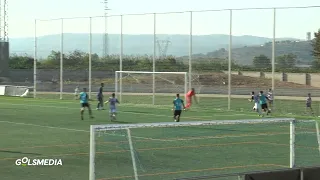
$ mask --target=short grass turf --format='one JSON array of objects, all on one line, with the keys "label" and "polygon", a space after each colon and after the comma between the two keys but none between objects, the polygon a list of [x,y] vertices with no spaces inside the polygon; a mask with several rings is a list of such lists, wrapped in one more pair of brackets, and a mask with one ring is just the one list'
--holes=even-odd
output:
[{"label": "short grass turf", "polygon": [[[0,110],[0,128],[2,137],[0,141],[0,168],[1,180],[46,180],[86,180],[89,176],[89,125],[96,124],[119,123],[117,124],[134,123],[172,122],[171,97],[157,97],[157,101],[160,106],[140,105],[151,101],[151,97],[127,96],[122,97],[123,104],[119,106],[118,122],[110,122],[107,111],[93,111],[95,118],[90,120],[86,111],[86,120],[81,121],[79,115],[79,102],[75,100],[52,100],[48,95],[45,99],[13,98],[1,97]],[[289,166],[289,123],[272,124],[228,125],[193,127],[182,127],[139,129],[132,129],[132,137],[138,173],[142,180],[162,180],[186,177],[260,170],[284,168]],[[126,131],[110,131],[97,134],[96,145],[96,179],[134,179],[130,150]],[[191,110],[182,113],[181,121],[258,119],[257,114],[251,111],[252,105],[247,99],[232,99],[231,103],[232,111],[226,111],[227,103],[227,98],[201,98],[198,105],[194,104]],[[314,123],[298,123],[297,128],[296,143],[296,162],[298,166],[319,165],[320,159],[317,142],[316,129]],[[304,115],[304,102],[283,100],[277,102],[277,107],[283,107],[270,117],[296,117],[300,119],[314,119],[314,117]],[[63,160],[63,166],[20,167],[15,165],[15,160],[22,157],[37,158],[57,158]],[[92,102],[93,110],[97,102]]]}]

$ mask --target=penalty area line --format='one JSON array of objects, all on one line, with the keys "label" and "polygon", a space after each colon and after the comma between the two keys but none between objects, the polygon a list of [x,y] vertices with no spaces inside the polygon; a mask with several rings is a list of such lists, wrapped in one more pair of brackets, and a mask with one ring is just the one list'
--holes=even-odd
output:
[{"label": "penalty area line", "polygon": [[89,133],[90,131],[83,130],[77,129],[66,128],[58,127],[50,126],[40,125],[34,124],[24,123],[20,123],[8,121],[0,121],[0,123],[5,123],[19,125],[28,126],[39,127],[46,128],[55,129],[64,130],[71,131],[80,132],[84,132]]},{"label": "penalty area line", "polygon": [[[213,114],[210,116],[185,116],[184,119],[190,119],[207,120],[214,120],[212,119],[208,119],[206,118],[213,117],[217,117],[222,116],[220,117],[239,116],[256,116],[256,114],[251,114],[247,113],[249,114]],[[17,106],[32,107],[52,108],[59,109],[79,109],[81,108],[76,108],[63,106],[39,105],[17,104],[15,103],[13,104],[6,104],[7,105]],[[120,110],[118,111],[124,114],[132,114],[148,116],[165,117],[173,117],[168,115],[158,114],[148,113],[148,114],[141,112],[136,112],[122,111]],[[4,104],[6,103],[0,103],[0,105],[3,104]],[[191,112],[197,112],[195,111],[188,111]],[[187,113],[189,112],[185,112],[183,113]],[[171,111],[171,108],[170,110],[167,111]]]}]

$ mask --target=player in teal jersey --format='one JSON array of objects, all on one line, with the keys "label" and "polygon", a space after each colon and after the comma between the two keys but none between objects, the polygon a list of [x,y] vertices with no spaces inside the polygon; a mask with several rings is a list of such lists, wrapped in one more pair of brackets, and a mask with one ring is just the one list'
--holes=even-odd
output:
[{"label": "player in teal jersey", "polygon": [[175,122],[179,122],[180,121],[180,117],[183,109],[185,108],[184,102],[181,98],[180,100],[180,95],[178,94],[176,94],[176,98],[174,99],[173,104],[174,118]]},{"label": "player in teal jersey", "polygon": [[83,92],[80,93],[79,96],[81,107],[81,120],[83,120],[83,116],[85,108],[88,108],[89,114],[91,119],[92,117],[93,119],[92,112],[89,102],[89,97],[87,93],[86,92],[86,88],[83,88]]},{"label": "player in teal jersey", "polygon": [[267,113],[267,115],[271,112],[269,111],[267,103],[268,99],[263,93],[263,91],[260,91],[259,96],[259,101],[261,109],[262,110],[266,113]]}]

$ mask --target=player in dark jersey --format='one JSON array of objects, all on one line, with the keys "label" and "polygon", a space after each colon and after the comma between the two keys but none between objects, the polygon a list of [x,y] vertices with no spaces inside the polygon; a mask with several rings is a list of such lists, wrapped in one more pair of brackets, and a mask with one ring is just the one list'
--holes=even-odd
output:
[{"label": "player in dark jersey", "polygon": [[308,95],[306,99],[306,113],[309,111],[313,116],[314,114],[312,107],[312,102],[311,93],[308,93]]},{"label": "player in dark jersey", "polygon": [[97,96],[98,103],[97,106],[97,110],[104,110],[103,106],[104,107],[103,95],[103,91],[104,83],[101,83],[101,85],[98,91]]}]

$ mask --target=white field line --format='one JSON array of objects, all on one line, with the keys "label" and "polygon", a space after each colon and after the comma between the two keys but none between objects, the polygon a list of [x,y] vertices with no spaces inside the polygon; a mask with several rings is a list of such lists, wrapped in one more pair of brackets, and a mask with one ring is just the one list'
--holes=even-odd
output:
[{"label": "white field line", "polygon": [[[149,108],[151,107],[159,109],[169,109],[173,106],[169,105],[161,105],[143,104],[137,104],[129,103],[125,103],[118,106],[131,107],[142,107]],[[23,99],[23,102],[33,102],[49,104],[55,104],[59,103],[60,104],[74,104],[79,101],[72,102],[60,100],[45,100],[41,101],[38,99]],[[212,110],[224,112],[236,112],[238,111],[232,110],[227,110],[222,108],[202,108],[197,105],[192,108],[198,112],[212,112]],[[236,115],[247,115],[245,114],[233,114]],[[21,99],[19,99],[19,102],[21,102]],[[12,101],[10,102],[15,102],[13,101]]]},{"label": "white field line", "polygon": [[[38,107],[62,109],[80,109],[80,106],[79,108],[75,108],[60,106],[41,105],[33,105],[27,104],[11,103],[13,104],[5,103],[0,103],[0,105],[20,106],[29,107]],[[201,117],[205,118],[206,117],[223,116],[227,116],[225,117],[232,116],[255,116],[257,115],[243,114],[212,114],[212,116],[201,116],[193,117],[195,116],[187,117],[187,116],[184,118],[190,119],[194,118],[197,119],[201,119]],[[155,114],[149,113],[148,114],[140,112],[136,112],[118,111],[125,114],[135,114],[149,116],[166,117],[173,117],[171,116],[163,115],[159,114]],[[169,111],[171,111],[171,109],[169,108],[165,108]],[[150,108],[150,105],[149,106]]]},{"label": "white field line", "polygon": [[[210,139],[215,139],[234,138],[251,137],[268,136],[285,135],[290,133],[280,133],[274,132],[274,134],[273,135],[271,131],[270,133],[260,133],[256,134],[240,135],[224,135],[210,136],[200,137],[188,138],[168,139],[160,139],[144,137],[136,136],[132,136],[133,138],[140,139],[156,141],[171,142],[184,140],[183,141],[193,140]],[[67,131],[80,132],[90,133],[90,131],[83,130],[77,129],[66,128],[50,126],[39,125],[35,124],[21,123],[6,121],[0,121],[0,123],[5,123],[18,125],[27,126],[39,127],[46,128],[61,130]],[[106,133],[106,131],[103,133],[109,135],[125,137],[125,135],[118,135],[114,133]],[[302,133],[295,133],[298,134],[316,134],[313,132],[304,132]],[[101,136],[100,132],[98,135],[100,134]]]},{"label": "white field line", "polygon": [[30,126],[37,127],[48,128],[53,129],[64,130],[68,131],[81,132],[85,132],[89,133],[90,131],[83,130],[77,129],[64,128],[60,127],[48,126],[33,124],[25,123],[20,123],[8,121],[0,121],[0,123],[5,123],[17,125]]},{"label": "white field line", "polygon": [[[276,99],[285,100],[305,101],[305,97],[297,96],[277,96]],[[201,98],[201,97],[218,98],[227,98],[228,96],[228,94],[202,94],[200,93],[196,95]],[[122,95],[127,96],[151,96],[154,94],[152,93],[122,93]],[[59,92],[37,92],[37,94],[44,95],[58,95],[61,93]],[[155,93],[156,96],[160,96],[173,97],[175,93]],[[234,95],[234,94],[230,97],[240,99],[246,98],[249,96],[247,95]],[[63,92],[64,95],[73,95],[74,93]],[[320,98],[318,97],[314,97],[314,101],[320,101]],[[106,92],[104,93],[106,96],[110,96],[111,92]],[[97,93],[91,93],[94,95]]]}]

